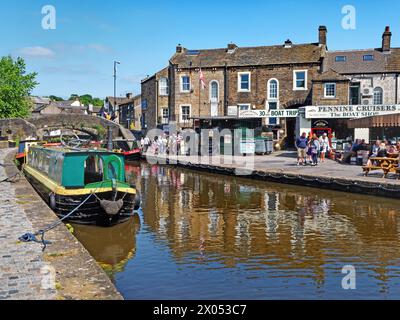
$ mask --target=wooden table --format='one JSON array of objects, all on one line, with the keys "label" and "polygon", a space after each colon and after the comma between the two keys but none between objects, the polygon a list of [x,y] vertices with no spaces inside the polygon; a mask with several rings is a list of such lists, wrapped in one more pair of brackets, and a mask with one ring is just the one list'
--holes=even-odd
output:
[{"label": "wooden table", "polygon": [[373,165],[369,166],[363,166],[363,170],[365,174],[365,176],[368,176],[369,172],[377,170],[382,170],[384,174],[384,178],[386,178],[389,173],[397,173],[399,172],[398,167],[399,169],[399,158],[381,157],[371,157],[370,159]]}]

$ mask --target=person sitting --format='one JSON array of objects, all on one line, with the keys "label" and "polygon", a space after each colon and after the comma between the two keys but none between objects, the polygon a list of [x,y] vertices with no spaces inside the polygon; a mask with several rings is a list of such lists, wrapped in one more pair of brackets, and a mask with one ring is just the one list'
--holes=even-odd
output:
[{"label": "person sitting", "polygon": [[388,150],[385,143],[381,143],[379,148],[378,150],[377,157],[379,157],[384,158],[388,156]]}]

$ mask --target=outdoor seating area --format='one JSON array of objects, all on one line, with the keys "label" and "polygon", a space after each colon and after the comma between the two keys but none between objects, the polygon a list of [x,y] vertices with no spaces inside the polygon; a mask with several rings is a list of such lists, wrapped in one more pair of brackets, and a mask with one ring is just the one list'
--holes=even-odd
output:
[{"label": "outdoor seating area", "polygon": [[363,171],[366,177],[372,171],[382,170],[383,172],[384,178],[387,178],[388,174],[392,173],[396,174],[398,179],[400,178],[399,158],[398,157],[374,157],[370,158],[370,160],[372,164],[371,165],[363,166]]}]

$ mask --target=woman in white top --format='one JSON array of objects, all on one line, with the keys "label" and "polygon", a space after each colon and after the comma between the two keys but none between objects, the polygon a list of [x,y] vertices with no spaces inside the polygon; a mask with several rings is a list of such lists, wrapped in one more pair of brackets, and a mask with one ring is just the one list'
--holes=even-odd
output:
[{"label": "woman in white top", "polygon": [[326,154],[328,152],[330,152],[330,146],[329,139],[326,133],[324,133],[323,136],[321,136],[319,140],[320,144],[320,161],[321,163],[325,162]]}]

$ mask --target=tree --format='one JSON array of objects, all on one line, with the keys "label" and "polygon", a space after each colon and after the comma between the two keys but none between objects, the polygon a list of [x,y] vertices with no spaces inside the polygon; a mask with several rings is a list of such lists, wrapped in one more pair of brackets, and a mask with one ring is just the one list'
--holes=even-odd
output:
[{"label": "tree", "polygon": [[0,118],[23,118],[28,116],[30,112],[31,102],[29,99],[30,92],[39,84],[36,80],[37,73],[26,73],[26,66],[25,61],[21,58],[14,59],[10,56],[0,58]]},{"label": "tree", "polygon": [[49,98],[53,101],[63,101],[64,99],[60,97],[52,95],[50,95]]},{"label": "tree", "polygon": [[92,104],[93,97],[91,95],[87,94],[85,95],[80,96],[80,100],[82,104],[88,106],[86,105]]}]

